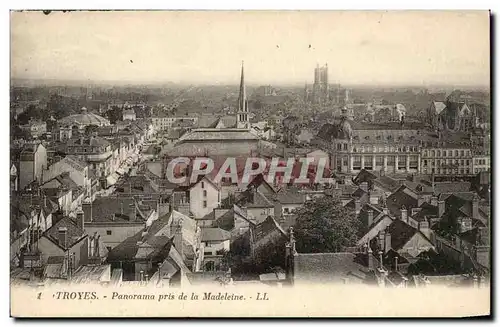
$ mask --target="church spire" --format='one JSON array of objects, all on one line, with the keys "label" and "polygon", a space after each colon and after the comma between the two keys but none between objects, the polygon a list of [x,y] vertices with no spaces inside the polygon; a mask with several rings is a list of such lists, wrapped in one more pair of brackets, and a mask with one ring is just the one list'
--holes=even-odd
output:
[{"label": "church spire", "polygon": [[249,128],[248,105],[248,104],[246,96],[246,91],[244,77],[244,63],[242,60],[241,75],[240,86],[238,102],[237,124],[237,128]]}]

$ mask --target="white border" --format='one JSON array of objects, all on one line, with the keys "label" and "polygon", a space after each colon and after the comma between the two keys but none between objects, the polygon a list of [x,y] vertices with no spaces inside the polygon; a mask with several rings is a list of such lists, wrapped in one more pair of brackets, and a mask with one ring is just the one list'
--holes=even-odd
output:
[{"label": "white border", "polygon": [[[128,0],[116,1],[116,5],[106,2],[92,0],[73,2],[52,0],[41,3],[37,1],[6,1],[1,3],[2,11],[0,11],[2,19],[0,38],[3,45],[1,70],[3,75],[1,93],[2,103],[5,109],[1,110],[3,127],[3,136],[0,143],[2,152],[8,158],[9,146],[8,141],[9,119],[8,111],[10,78],[9,73],[9,28],[9,9],[38,9],[42,8],[61,9],[171,9],[215,9],[219,10],[252,9],[281,9],[292,10],[301,9],[305,10],[318,9],[357,10],[370,9],[387,10],[420,9],[424,10],[433,9],[491,9],[494,14],[500,12],[499,1],[489,0],[460,1],[456,0],[447,2],[432,0],[406,1],[385,1],[381,0],[375,1],[348,1],[329,3],[323,0],[290,0],[281,2],[266,0],[255,0],[244,3],[236,3],[232,1],[221,1],[185,0],[167,3],[157,1],[132,1]],[[0,247],[5,261],[0,279],[5,283],[2,288],[4,292],[0,299],[4,311],[3,318],[7,320],[1,323],[13,324],[13,320],[8,318],[9,307],[8,262],[8,239],[5,235],[2,239],[5,245]],[[2,194],[2,212],[7,212],[8,208],[9,195],[7,179],[7,160],[5,160],[4,169],[4,174],[0,174],[0,182]],[[6,231],[9,227],[9,219],[5,216],[2,222],[5,226],[1,230]],[[493,184],[496,203],[500,203],[500,195]],[[500,235],[499,228],[500,222],[496,221],[495,235]],[[421,321],[418,323],[434,324],[439,322]],[[495,153],[499,153],[500,142],[495,147]],[[495,251],[495,262],[498,263],[498,251]],[[258,325],[265,325],[270,322],[258,321]],[[343,325],[347,322],[334,321],[333,323]],[[496,115],[493,127],[497,125],[498,115]],[[498,34],[495,34],[495,43],[498,43]],[[498,84],[492,92],[498,93]],[[497,307],[495,311],[498,315],[498,301],[495,301]],[[179,324],[171,321],[168,324]],[[94,320],[94,324],[102,324]],[[496,111],[497,107],[491,109]],[[463,49],[466,51],[466,44]],[[476,323],[472,321],[468,323]]]}]

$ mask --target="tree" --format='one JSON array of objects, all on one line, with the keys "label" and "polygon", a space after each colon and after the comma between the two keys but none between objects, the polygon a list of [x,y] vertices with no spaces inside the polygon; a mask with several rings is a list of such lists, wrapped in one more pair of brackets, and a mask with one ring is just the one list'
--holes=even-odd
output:
[{"label": "tree", "polygon": [[304,206],[296,210],[297,219],[294,228],[296,239],[296,248],[298,252],[308,253],[339,252],[345,247],[355,245],[358,239],[357,235],[361,225],[354,212],[343,207],[339,199],[328,196],[324,196],[306,202]]}]

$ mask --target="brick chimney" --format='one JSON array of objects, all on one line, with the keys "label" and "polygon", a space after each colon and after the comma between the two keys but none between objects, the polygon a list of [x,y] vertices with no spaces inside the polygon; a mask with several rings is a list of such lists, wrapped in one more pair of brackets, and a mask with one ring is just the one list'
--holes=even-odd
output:
[{"label": "brick chimney", "polygon": [[88,202],[90,203],[83,203],[82,205],[82,209],[84,213],[84,218],[86,222],[92,222],[93,217],[92,216],[92,203]]},{"label": "brick chimney", "polygon": [[445,201],[441,200],[439,201],[438,202],[438,216],[440,219],[443,215],[445,211]]},{"label": "brick chimney", "polygon": [[367,254],[368,268],[369,270],[373,270],[375,269],[374,265],[373,252],[369,244],[367,244]]},{"label": "brick chimney", "polygon": [[370,209],[367,211],[368,221],[368,227],[370,227],[373,223],[373,211],[374,210]]},{"label": "brick chimney", "polygon": [[80,207],[76,212],[76,218],[77,226],[83,231],[84,231],[85,217],[84,212]]},{"label": "brick chimney", "polygon": [[387,253],[391,248],[391,235],[389,231],[386,231],[385,234],[385,242],[384,252]]},{"label": "brick chimney", "polygon": [[60,244],[63,248],[67,248],[67,228],[65,227],[59,227],[58,232],[58,236],[59,246]]},{"label": "brick chimney", "polygon": [[174,237],[173,242],[174,246],[182,257],[183,255],[183,237],[182,224],[182,220],[179,220],[177,224],[171,226],[174,228],[173,235]]},{"label": "brick chimney", "polygon": [[403,206],[400,211],[401,211],[401,220],[405,222],[406,223],[408,223],[408,214],[407,209]]},{"label": "brick chimney", "polygon": [[419,231],[423,234],[428,238],[430,239],[431,237],[431,231],[429,226],[429,222],[425,220],[423,220],[419,222]]},{"label": "brick chimney", "polygon": [[381,249],[385,249],[385,236],[386,232],[387,231],[383,230],[381,231],[380,231],[378,235],[379,247]]},{"label": "brick chimney", "polygon": [[473,218],[477,219],[479,216],[479,198],[475,193],[472,202],[472,218]]},{"label": "brick chimney", "polygon": [[355,199],[355,211],[356,215],[359,215],[361,208],[361,204],[359,199]]}]

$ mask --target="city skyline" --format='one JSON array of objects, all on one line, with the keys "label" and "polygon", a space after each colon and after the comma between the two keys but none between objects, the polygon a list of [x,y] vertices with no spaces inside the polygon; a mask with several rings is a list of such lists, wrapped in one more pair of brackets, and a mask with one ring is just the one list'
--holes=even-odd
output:
[{"label": "city skyline", "polygon": [[[237,84],[240,64],[244,59],[248,84],[312,84],[315,65],[328,63],[330,83],[428,86],[433,85],[465,85],[490,86],[489,14],[485,11],[468,12],[401,12],[256,12],[148,12],[55,12],[45,16],[42,12],[15,12],[11,14],[11,79],[65,80],[105,82],[124,81],[131,83],[154,83]],[[462,47],[467,40],[467,51]]]}]

